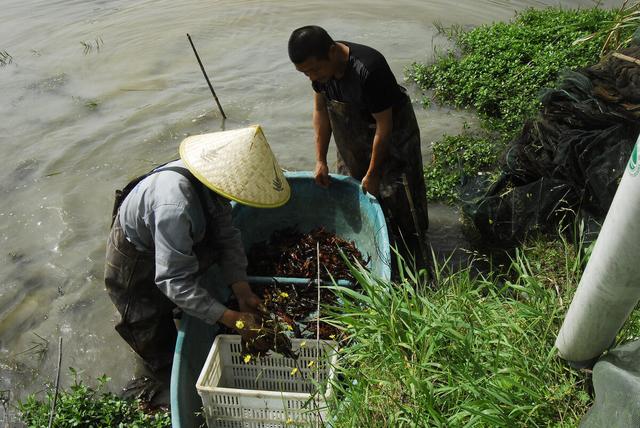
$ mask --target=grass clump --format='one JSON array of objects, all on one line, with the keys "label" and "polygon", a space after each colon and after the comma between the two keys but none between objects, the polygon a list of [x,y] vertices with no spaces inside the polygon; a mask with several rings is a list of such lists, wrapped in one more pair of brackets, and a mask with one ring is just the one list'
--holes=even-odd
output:
[{"label": "grass clump", "polygon": [[97,37],[93,40],[87,41],[80,41],[81,46],[82,44],[83,49],[83,53],[86,55],[94,51],[94,50],[99,53],[101,48],[105,45],[101,37]]},{"label": "grass clump", "polygon": [[[160,411],[153,414],[146,413],[142,410],[140,400],[126,400],[118,397],[114,394],[105,391],[105,386],[110,379],[105,376],[98,378],[98,386],[94,388],[87,385],[78,380],[77,371],[70,369],[74,377],[74,382],[70,389],[59,391],[54,419],[52,426],[57,428],[76,427],[136,427],[165,428],[171,426],[170,413]],[[26,400],[18,404],[18,409],[26,426],[36,428],[48,426],[52,401],[54,397],[54,391],[49,391],[45,400],[40,400],[35,394],[29,395]]]},{"label": "grass clump", "polygon": [[[520,131],[524,122],[535,115],[541,106],[537,95],[542,88],[553,86],[562,71],[584,67],[598,62],[602,45],[619,12],[597,8],[578,10],[563,10],[556,7],[542,10],[528,9],[508,23],[501,22],[482,26],[469,31],[439,29],[455,43],[456,50],[438,54],[434,64],[414,63],[406,73],[423,91],[432,90],[432,97],[436,102],[460,108],[471,108],[476,111],[486,137],[479,138],[475,145],[490,141],[492,150],[497,147],[499,152]],[[427,167],[427,187],[432,199],[451,200],[458,194],[458,182],[451,177],[455,175],[450,164],[438,162],[435,157],[434,164]],[[476,164],[473,156],[461,167],[470,173],[487,169],[484,163]],[[436,145],[443,146],[452,145],[451,150],[461,145],[466,137],[446,137]],[[574,43],[581,38],[582,43]],[[429,100],[422,103],[428,106]]]},{"label": "grass clump", "polygon": [[574,43],[579,43],[590,40],[602,34],[606,36],[600,52],[601,56],[613,51],[618,50],[629,45],[634,38],[637,39],[640,35],[638,32],[640,25],[640,2],[635,1],[630,4],[630,0],[624,0],[620,8],[616,11],[614,16],[605,29],[594,33],[578,40]]},{"label": "grass clump", "polygon": [[13,61],[13,57],[6,51],[0,51],[0,66],[3,66],[1,67],[11,64]]},{"label": "grass clump", "polygon": [[517,253],[507,273],[499,277],[474,278],[468,269],[445,276],[444,267],[435,268],[439,288],[433,292],[408,272],[397,285],[375,279],[362,271],[357,272],[362,291],[339,289],[344,306],[331,315],[335,323],[343,329],[351,341],[342,351],[338,379],[335,383],[335,426],[441,426],[445,427],[498,426],[518,427],[543,426],[576,426],[591,402],[586,386],[586,375],[568,368],[557,356],[554,341],[584,263],[581,255],[564,242],[541,242]]}]

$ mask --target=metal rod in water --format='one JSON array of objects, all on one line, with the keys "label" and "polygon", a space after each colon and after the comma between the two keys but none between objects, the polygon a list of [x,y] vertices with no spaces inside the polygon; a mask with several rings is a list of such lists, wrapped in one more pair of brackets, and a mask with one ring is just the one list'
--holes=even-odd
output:
[{"label": "metal rod in water", "polygon": [[222,115],[223,119],[227,118],[216,94],[208,76],[206,72],[199,56],[195,47],[189,34],[187,32],[187,37],[196,57],[202,72],[206,80],[212,94]]}]

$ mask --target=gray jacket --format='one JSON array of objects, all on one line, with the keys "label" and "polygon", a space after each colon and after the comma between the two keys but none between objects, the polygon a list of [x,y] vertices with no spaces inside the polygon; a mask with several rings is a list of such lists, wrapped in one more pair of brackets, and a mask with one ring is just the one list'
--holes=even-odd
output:
[{"label": "gray jacket", "polygon": [[[154,174],[140,182],[123,201],[119,213],[119,219],[127,239],[141,252],[155,254],[155,283],[160,290],[181,309],[212,324],[217,322],[226,308],[208,292],[203,275],[198,274],[199,264],[192,247],[204,238],[207,220],[204,215],[198,195],[188,179],[175,171],[165,171]],[[232,225],[231,205],[228,200],[211,192],[205,192],[207,210],[217,228],[216,243],[220,253],[219,264],[222,275],[222,282],[227,285],[246,280],[247,259],[243,247],[239,230]],[[183,161],[177,160],[166,166],[185,167]]]}]

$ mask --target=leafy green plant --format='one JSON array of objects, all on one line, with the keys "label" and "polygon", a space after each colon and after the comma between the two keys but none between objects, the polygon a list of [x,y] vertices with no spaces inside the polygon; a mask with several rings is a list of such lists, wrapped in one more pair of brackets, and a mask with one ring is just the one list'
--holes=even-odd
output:
[{"label": "leafy green plant", "polygon": [[354,275],[361,287],[359,291],[335,287],[345,305],[335,309],[330,317],[347,335],[349,342],[341,351],[337,380],[333,382],[334,400],[331,404],[335,418],[333,426],[414,426],[417,420],[421,426],[509,427],[550,426],[575,427],[592,402],[587,389],[588,378],[585,373],[572,370],[557,357],[554,340],[584,264],[582,252],[566,242],[540,240],[516,253],[507,272],[485,276],[473,276],[470,269],[452,273],[445,265],[435,265],[436,291],[417,277],[403,263],[399,281],[392,284],[373,277],[362,269],[355,270]]},{"label": "leafy green plant", "polygon": [[574,44],[575,40],[607,28],[605,23],[613,19],[615,12],[596,8],[581,10],[562,10],[555,7],[542,10],[530,9],[518,15],[513,22],[485,25],[466,32],[457,30],[451,33],[458,51],[441,54],[433,65],[415,63],[408,71],[409,77],[413,78],[422,89],[434,89],[434,97],[438,102],[451,104],[457,107],[470,107],[476,110],[485,128],[511,135],[521,127],[524,120],[534,114],[539,108],[537,94],[540,89],[554,83],[560,71],[582,67],[598,62],[599,48],[604,38],[603,34],[596,35],[587,42],[578,45]]},{"label": "leafy green plant", "polygon": [[[529,9],[520,14],[510,23],[501,22],[465,31],[459,25],[447,29],[436,23],[437,30],[455,43],[456,50],[437,54],[434,64],[414,63],[405,73],[430,95],[424,97],[423,105],[428,106],[430,100],[460,108],[470,108],[476,111],[485,134],[474,139],[465,135],[453,137],[447,136],[434,144],[434,162],[425,169],[429,199],[455,201],[461,177],[497,169],[497,165],[487,163],[498,159],[497,155],[520,131],[524,122],[535,115],[541,106],[537,96],[544,87],[552,86],[562,71],[591,65],[599,60],[600,47],[606,38],[606,33],[620,12],[595,8],[579,10],[563,10],[556,7],[542,10]],[[637,18],[634,11],[628,19]],[[470,158],[464,162],[459,161],[464,156]],[[582,37],[583,43],[574,43]]]},{"label": "leafy green plant", "polygon": [[[105,391],[105,387],[110,379],[104,375],[97,379],[98,383],[96,388],[91,387],[78,380],[78,374],[74,369],[70,368],[75,381],[69,390],[59,392],[54,419],[52,425],[59,428],[74,427],[145,427],[162,428],[171,426],[170,413],[160,411],[153,414],[148,414],[143,411],[138,400],[133,401],[121,399],[112,393]],[[44,400],[40,400],[36,394],[29,395],[26,399],[18,404],[18,409],[21,413],[23,422],[29,427],[38,428],[48,425],[52,401],[54,396],[54,391],[48,391]]]},{"label": "leafy green plant", "polygon": [[458,189],[464,178],[471,175],[484,174],[490,174],[495,168],[501,145],[488,137],[477,137],[467,134],[454,136],[445,136],[440,140],[434,143],[432,149],[432,161],[425,170],[425,175],[427,190],[427,199],[432,200],[443,200],[453,202],[458,198]]}]

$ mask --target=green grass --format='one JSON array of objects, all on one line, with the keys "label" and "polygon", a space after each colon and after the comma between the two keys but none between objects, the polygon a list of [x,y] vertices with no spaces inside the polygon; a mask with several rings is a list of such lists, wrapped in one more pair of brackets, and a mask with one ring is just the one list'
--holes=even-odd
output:
[{"label": "green grass", "polygon": [[[540,107],[538,96],[541,89],[553,86],[562,71],[592,65],[599,61],[601,48],[607,36],[607,31],[616,21],[619,12],[597,8],[578,10],[564,10],[555,7],[542,10],[529,9],[516,16],[512,22],[486,25],[464,32],[458,27],[451,30],[441,29],[455,44],[455,50],[437,54],[434,64],[414,63],[405,73],[425,91],[430,90],[435,102],[456,107],[473,109],[478,115],[484,134],[478,135],[476,144],[491,143],[486,149],[502,151],[511,139],[521,131],[523,123],[537,113]],[[427,187],[432,199],[453,201],[458,193],[458,182],[456,172],[460,167],[437,161],[437,147],[434,147],[434,163],[427,167]],[[444,136],[436,145],[459,151],[459,157],[469,157],[461,166],[470,173],[486,169],[486,165],[467,154],[469,136]],[[589,39],[581,43],[573,43],[580,38]],[[427,98],[422,104],[430,105]]]},{"label": "green grass", "polygon": [[469,270],[451,273],[443,266],[436,267],[437,289],[433,290],[406,271],[398,285],[377,280],[362,271],[355,271],[362,289],[357,292],[344,289],[337,290],[345,305],[331,315],[334,322],[343,329],[349,339],[349,346],[342,348],[338,382],[334,384],[336,400],[332,404],[336,418],[335,427],[366,426],[378,427],[391,426],[494,427],[576,426],[590,404],[586,374],[569,369],[557,356],[554,341],[585,262],[584,252],[565,242],[540,239],[518,252],[505,272],[487,277],[473,277]]},{"label": "green grass", "polygon": [[[78,427],[112,427],[163,428],[171,426],[170,414],[162,411],[154,414],[148,414],[142,411],[139,400],[124,400],[111,393],[104,390],[109,378],[105,376],[99,377],[97,387],[88,386],[80,381],[75,370],[70,369],[74,377],[74,382],[68,390],[61,390],[58,395],[55,414],[52,426],[57,428]],[[39,398],[37,394],[32,394],[17,405],[26,426],[32,428],[47,427],[54,395],[54,391],[48,391],[45,398]]]}]

